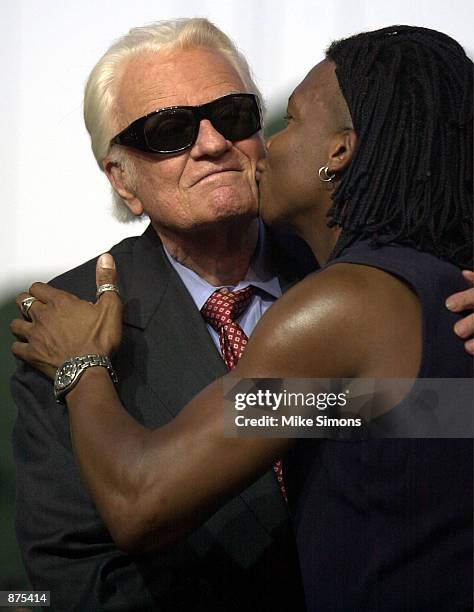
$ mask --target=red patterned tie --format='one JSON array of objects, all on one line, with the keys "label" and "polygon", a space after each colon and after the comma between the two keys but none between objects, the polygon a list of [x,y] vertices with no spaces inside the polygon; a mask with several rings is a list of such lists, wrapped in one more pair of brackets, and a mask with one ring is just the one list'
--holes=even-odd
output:
[{"label": "red patterned tie", "polygon": [[[235,367],[243,352],[248,339],[245,333],[236,321],[249,305],[255,290],[254,286],[249,286],[243,289],[233,292],[223,289],[215,291],[207,300],[201,310],[204,319],[218,332],[223,359],[230,371]],[[280,460],[274,464],[274,470],[283,496],[286,502],[287,497],[282,474],[282,464]]]},{"label": "red patterned tie", "polygon": [[215,291],[208,299],[201,310],[204,319],[218,332],[219,336],[222,355],[227,366],[230,370],[234,368],[242,354],[248,339],[246,335],[240,326],[236,321],[249,305],[255,290],[253,286],[249,286],[236,292],[232,292],[224,289]]}]

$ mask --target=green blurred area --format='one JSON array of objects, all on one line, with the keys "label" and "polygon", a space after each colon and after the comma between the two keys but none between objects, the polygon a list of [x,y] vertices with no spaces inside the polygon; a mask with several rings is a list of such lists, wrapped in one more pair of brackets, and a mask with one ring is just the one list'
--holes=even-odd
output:
[{"label": "green blurred area", "polygon": [[11,299],[4,300],[0,305],[0,395],[1,399],[0,418],[0,523],[1,527],[0,550],[0,590],[27,589],[27,581],[17,544],[14,531],[14,514],[15,476],[11,443],[11,433],[16,413],[15,407],[11,398],[9,388],[9,379],[15,367],[14,360],[10,352],[10,346],[13,340],[9,327],[9,322],[19,315],[12,294]]},{"label": "green blurred area", "polygon": [[272,111],[266,119],[265,123],[264,132],[265,138],[269,138],[286,127],[287,123],[284,117],[286,114],[286,101],[280,101],[272,110]]}]

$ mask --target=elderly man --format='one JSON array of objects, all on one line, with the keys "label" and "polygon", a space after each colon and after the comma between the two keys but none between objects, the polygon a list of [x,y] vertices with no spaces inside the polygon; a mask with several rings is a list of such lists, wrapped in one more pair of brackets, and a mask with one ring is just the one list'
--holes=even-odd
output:
[{"label": "elderly man", "polygon": [[[85,119],[97,160],[113,186],[122,215],[148,215],[151,222],[143,236],[125,240],[112,249],[122,274],[119,283],[125,302],[124,341],[114,363],[120,379],[120,396],[130,413],[148,427],[155,428],[171,420],[198,391],[234,364],[221,358],[218,335],[199,312],[217,287],[253,288],[238,321],[247,337],[264,311],[303,270],[291,254],[282,255],[257,222],[256,164],[264,153],[256,88],[246,63],[228,38],[205,19],[165,22],[133,30],[109,49],[90,75],[85,96]],[[20,412],[13,435],[17,470],[17,534],[33,588],[50,590],[53,610],[170,610],[231,611],[304,609],[299,572],[286,507],[275,473],[271,472],[226,505],[203,526],[166,553],[137,556],[118,551],[80,480],[71,448],[67,412],[55,403],[49,382],[27,365],[20,365],[11,387]],[[90,262],[54,280],[52,284],[91,301],[95,298],[94,262]],[[154,114],[155,139],[139,140],[136,120],[159,109],[178,106],[188,107]]]}]

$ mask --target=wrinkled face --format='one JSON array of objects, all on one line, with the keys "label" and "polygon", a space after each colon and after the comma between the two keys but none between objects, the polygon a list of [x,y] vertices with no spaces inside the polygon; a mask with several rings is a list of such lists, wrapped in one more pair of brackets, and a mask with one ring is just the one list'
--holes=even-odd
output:
[{"label": "wrinkled face", "polygon": [[264,220],[271,224],[282,224],[295,227],[299,218],[319,203],[321,195],[328,191],[318,178],[318,169],[328,163],[329,147],[330,139],[335,129],[334,93],[339,91],[333,63],[324,61],[312,69],[306,77],[296,88],[289,99],[287,114],[287,127],[268,141],[267,159],[259,164],[262,169],[259,185],[260,195],[260,213]]},{"label": "wrinkled face", "polygon": [[[196,143],[189,149],[178,154],[168,155],[147,154],[127,148],[128,155],[133,158],[136,176],[133,182],[133,198],[128,202],[134,214],[147,213],[157,230],[165,228],[172,231],[183,232],[199,229],[219,221],[240,217],[256,217],[258,210],[258,197],[255,179],[256,162],[265,154],[260,133],[242,141],[230,142],[214,129],[209,120],[202,120]],[[165,54],[152,54],[139,56],[131,60],[125,69],[117,99],[119,121],[117,131],[122,130],[137,118],[161,108],[177,105],[200,105],[230,93],[245,92],[245,87],[237,72],[227,59],[216,51],[205,48],[196,48]]]}]

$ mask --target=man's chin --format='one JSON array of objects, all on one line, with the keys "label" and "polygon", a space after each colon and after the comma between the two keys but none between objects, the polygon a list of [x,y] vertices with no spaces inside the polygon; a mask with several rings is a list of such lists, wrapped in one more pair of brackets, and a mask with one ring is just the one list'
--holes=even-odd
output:
[{"label": "man's chin", "polygon": [[241,192],[230,187],[226,187],[214,191],[208,199],[208,208],[211,219],[242,218],[254,218],[258,216],[258,203],[256,198],[251,194],[242,195]]}]

